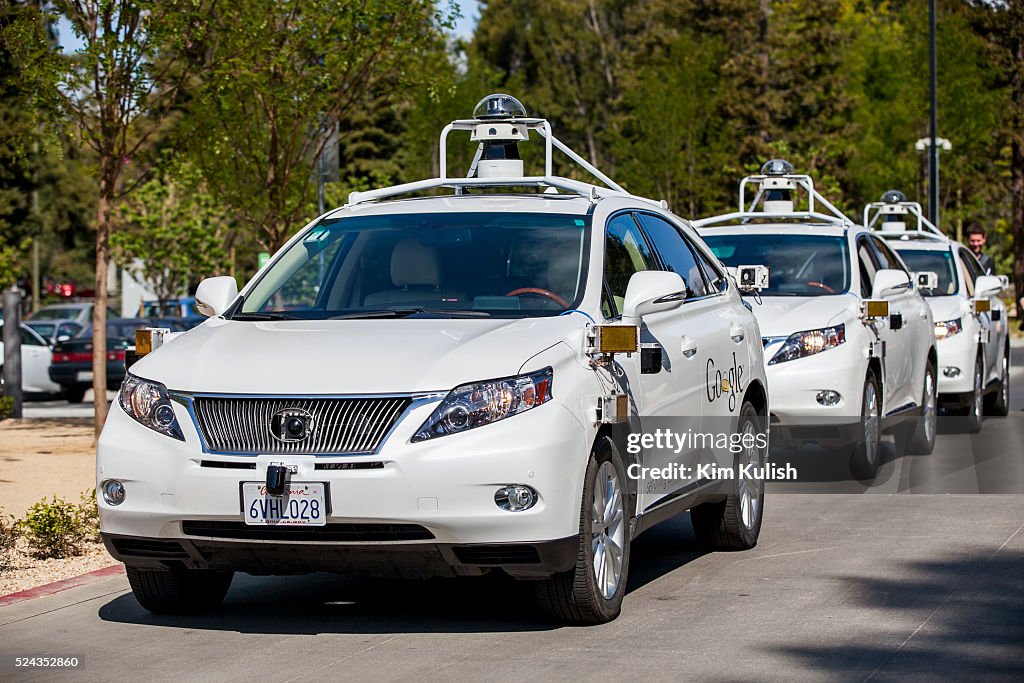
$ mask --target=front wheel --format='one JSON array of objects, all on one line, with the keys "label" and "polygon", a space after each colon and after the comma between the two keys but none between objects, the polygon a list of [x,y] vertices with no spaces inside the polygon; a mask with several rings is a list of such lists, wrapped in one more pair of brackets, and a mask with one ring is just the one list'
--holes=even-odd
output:
[{"label": "front wheel", "polygon": [[937,416],[936,373],[935,367],[929,363],[926,367],[922,399],[922,413],[920,418],[914,421],[907,428],[906,453],[916,455],[927,455],[932,453],[935,445]]},{"label": "front wheel", "polygon": [[1004,417],[1009,414],[1010,359],[1009,349],[1005,349],[1002,357],[1001,364],[1001,372],[999,389],[997,393],[989,397],[985,405],[986,413],[995,416]]},{"label": "front wheel", "polygon": [[854,445],[850,460],[850,469],[854,477],[861,480],[868,480],[873,479],[878,469],[881,457],[881,400],[878,382],[873,371],[869,370],[865,379],[862,398],[862,417],[861,424],[862,434]]},{"label": "front wheel", "polygon": [[126,572],[134,596],[145,609],[156,614],[182,614],[197,613],[213,609],[221,604],[230,586],[233,576],[233,572],[178,568],[163,570],[144,569],[128,566]]},{"label": "front wheel", "polygon": [[741,435],[740,448],[734,459],[735,491],[723,501],[701,504],[691,509],[691,520],[698,543],[702,547],[713,550],[744,550],[752,548],[757,544],[763,516],[764,490],[763,472],[766,462],[766,450],[758,440],[758,436],[763,433],[760,417],[751,403],[745,402],[741,409],[737,431]]},{"label": "front wheel", "polygon": [[618,451],[610,439],[603,437],[595,444],[587,469],[580,515],[579,546],[576,567],[572,570],[560,573],[535,584],[538,604],[545,613],[562,622],[577,624],[599,624],[613,620],[619,615],[627,581],[630,554],[629,523],[626,507],[625,470]]},{"label": "front wheel", "polygon": [[984,365],[980,354],[976,360],[974,372],[973,391],[970,396],[970,403],[967,409],[965,421],[965,431],[969,433],[977,433],[981,431],[983,422],[984,406]]}]

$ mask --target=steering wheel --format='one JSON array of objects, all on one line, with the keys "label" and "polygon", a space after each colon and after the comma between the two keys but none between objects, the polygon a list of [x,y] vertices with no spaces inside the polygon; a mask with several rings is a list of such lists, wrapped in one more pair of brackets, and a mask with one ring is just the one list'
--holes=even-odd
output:
[{"label": "steering wheel", "polygon": [[543,297],[551,300],[560,305],[562,308],[567,309],[569,305],[561,296],[549,290],[536,287],[523,287],[508,292],[505,296],[533,295]]},{"label": "steering wheel", "polygon": [[810,286],[818,287],[824,289],[829,293],[834,294],[835,290],[827,285],[823,283],[816,281],[808,281],[806,284]]}]

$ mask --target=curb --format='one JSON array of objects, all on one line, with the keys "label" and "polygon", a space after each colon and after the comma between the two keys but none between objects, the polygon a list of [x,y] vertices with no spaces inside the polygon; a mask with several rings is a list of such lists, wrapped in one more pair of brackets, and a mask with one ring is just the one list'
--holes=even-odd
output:
[{"label": "curb", "polygon": [[0,597],[0,608],[21,602],[57,593],[72,588],[88,584],[100,579],[125,573],[125,566],[119,563],[77,576],[28,589]]}]

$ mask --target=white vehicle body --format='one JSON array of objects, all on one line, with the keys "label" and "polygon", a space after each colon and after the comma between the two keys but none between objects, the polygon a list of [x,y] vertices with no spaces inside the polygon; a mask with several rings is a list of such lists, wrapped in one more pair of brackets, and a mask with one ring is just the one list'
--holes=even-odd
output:
[{"label": "white vehicle body", "polygon": [[[166,386],[180,439],[144,426],[115,401],[97,446],[97,486],[115,480],[124,486],[124,502],[114,505],[100,496],[101,530],[110,552],[134,569],[247,571],[265,573],[354,570],[410,576],[476,574],[500,567],[513,576],[539,578],[571,572],[577,560],[588,469],[597,442],[617,429],[597,408],[611,394],[628,395],[629,414],[640,427],[651,416],[735,421],[746,401],[767,416],[767,397],[758,325],[724,270],[685,222],[648,200],[547,175],[542,179],[492,180],[493,185],[532,184],[558,188],[567,194],[485,194],[399,199],[403,187],[361,198],[310,223],[234,298],[231,283],[219,277],[202,284],[196,298],[216,316],[189,332],[174,337],[130,367],[130,375]],[[549,372],[550,401],[481,426],[439,435],[427,423],[457,387],[489,380]],[[248,526],[240,495],[245,482],[268,482],[276,462],[290,470],[290,482],[324,483],[328,508],[327,524],[311,534],[295,527]],[[345,286],[342,319],[272,319],[275,279],[315,261],[310,244],[331,242],[347,226],[368,226],[324,260],[329,278],[320,281],[332,311],[335,282],[379,282],[372,287]],[[273,415],[283,407],[309,411],[326,428],[343,420],[322,405],[368,400],[366,439],[353,448],[279,443]],[[625,481],[626,540],[666,516],[724,495],[721,483],[704,480],[650,491]],[[595,324],[622,325],[622,312],[636,309],[643,341],[661,350],[663,368],[644,373],[645,353],[617,354],[610,365],[596,364],[587,342]],[[536,226],[553,220],[574,238],[531,251],[494,252],[494,269],[483,271],[485,225],[511,230],[515,221]],[[641,273],[636,260],[645,250],[653,270],[668,270],[667,244],[705,260],[693,273],[705,295],[645,300],[639,284],[684,283],[673,272]],[[516,484],[536,494],[528,509],[510,510],[499,506],[500,490]],[[507,294],[518,268],[538,271],[544,293]],[[460,267],[477,279],[493,272],[497,296],[473,294],[474,308],[459,308],[478,283],[457,279]],[[608,244],[622,245],[619,235],[649,243],[625,249],[629,263],[605,261]],[[715,455],[684,449],[675,458],[690,465]],[[405,236],[410,225],[429,224],[438,238]],[[622,456],[639,465],[657,462],[649,452],[630,456],[617,439]],[[540,309],[519,315],[519,298],[534,296]],[[396,240],[383,264],[374,244],[386,238]],[[430,310],[383,314],[428,301]],[[479,186],[478,177],[434,183]],[[566,306],[546,303],[552,293],[564,297]],[[210,302],[224,295],[227,310]],[[648,222],[661,231],[655,244]]]},{"label": "white vehicle body", "polygon": [[[919,204],[908,202],[889,204],[881,202],[867,206],[864,224],[878,228],[877,234],[885,238],[913,271],[936,273],[937,287],[920,289],[932,311],[939,363],[938,388],[940,404],[953,411],[965,408],[976,415],[978,428],[983,410],[982,399],[987,397],[990,409],[1001,404],[1002,410],[993,411],[1004,414],[1008,399],[1009,369],[1009,331],[1005,304],[991,286],[983,296],[977,285],[991,285],[993,279],[985,274],[979,262],[966,246],[948,238],[921,216]],[[910,229],[902,222],[895,222],[900,214],[888,213],[902,207],[911,221]],[[893,222],[887,224],[878,222],[878,217],[890,216]],[[979,307],[979,298],[987,304]]]},{"label": "white vehicle body", "polygon": [[[743,182],[767,183],[778,177],[791,180],[789,192],[808,188],[815,202],[826,207],[830,213],[794,212],[788,193],[780,211],[755,211],[762,192],[748,206],[741,193],[741,212],[693,222],[718,257],[728,266],[761,262],[771,270],[771,285],[752,306],[762,332],[771,398],[773,438],[782,437],[777,443],[796,445],[808,441],[840,445],[872,438],[863,431],[880,419],[883,429],[892,429],[923,414],[935,392],[924,387],[929,366],[933,375],[936,357],[932,315],[903,264],[878,236],[857,225],[815,193],[807,176],[755,176]],[[867,318],[864,303],[871,299],[888,301],[888,316]],[[880,395],[875,409],[865,406],[866,376],[874,376]],[[890,282],[902,282],[895,288],[876,280],[876,276]]]},{"label": "white vehicle body", "polygon": [[[52,359],[52,351],[50,346],[33,330],[23,323],[20,328],[21,336],[21,357],[22,391],[26,393],[54,394],[59,393],[61,388],[49,378],[49,369]],[[4,355],[4,343],[0,337],[0,367],[2,367]],[[0,321],[0,331],[4,324]]]}]

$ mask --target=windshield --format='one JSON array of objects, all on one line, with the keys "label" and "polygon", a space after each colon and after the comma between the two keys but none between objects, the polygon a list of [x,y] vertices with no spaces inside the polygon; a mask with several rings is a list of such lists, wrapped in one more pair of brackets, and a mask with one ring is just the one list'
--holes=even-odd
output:
[{"label": "windshield", "polygon": [[952,256],[949,250],[936,251],[932,250],[921,250],[899,249],[898,253],[912,272],[935,272],[937,276],[937,287],[933,289],[921,288],[920,291],[924,297],[954,295],[958,288],[958,282],[955,272]]},{"label": "windshield", "polygon": [[836,236],[769,234],[724,234],[703,236],[712,251],[726,266],[733,267],[744,265],[766,265],[769,269],[769,287],[760,291],[761,296],[817,296],[839,294],[849,289],[849,263],[845,238]]},{"label": "windshield", "polygon": [[231,316],[235,319],[320,319],[374,317],[507,317],[552,316],[577,306],[582,296],[589,241],[589,217],[559,214],[473,213],[447,213],[349,217],[321,221],[274,261]]}]

